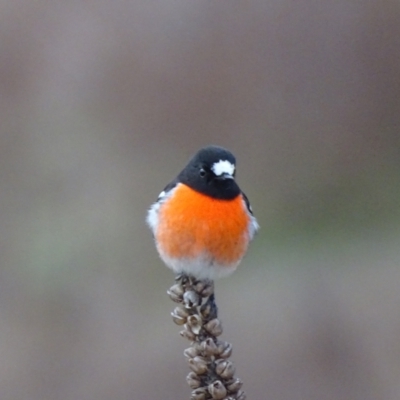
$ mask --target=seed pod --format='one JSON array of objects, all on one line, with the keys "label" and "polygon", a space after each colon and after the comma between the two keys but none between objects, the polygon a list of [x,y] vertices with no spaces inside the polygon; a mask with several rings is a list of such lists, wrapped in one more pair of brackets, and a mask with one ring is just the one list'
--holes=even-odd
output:
[{"label": "seed pod", "polygon": [[196,335],[188,329],[187,328],[186,324],[185,326],[185,330],[184,328],[181,332],[180,330],[180,335],[190,341],[194,341],[196,339]]},{"label": "seed pod", "polygon": [[189,315],[189,314],[186,309],[183,308],[178,306],[174,310],[171,314],[173,321],[178,325],[182,325],[186,323],[187,318]]},{"label": "seed pod", "polygon": [[194,389],[191,394],[191,396],[190,400],[206,400],[208,397],[209,399],[208,394],[207,388],[202,387],[200,388]]},{"label": "seed pod", "polygon": [[225,387],[221,381],[217,380],[218,381],[215,381],[208,386],[208,390],[214,400],[220,400],[224,399],[227,393],[227,391]]},{"label": "seed pod", "polygon": [[226,387],[229,392],[234,393],[235,393],[242,387],[243,383],[240,379],[237,378],[235,379],[228,383],[230,384],[226,383]]},{"label": "seed pod", "polygon": [[200,335],[199,334],[202,328],[202,320],[200,316],[198,315],[190,315],[187,319],[187,325],[192,332],[196,335]]},{"label": "seed pod", "polygon": [[208,365],[206,361],[203,357],[199,356],[197,356],[193,358],[188,360],[189,366],[192,371],[199,375],[205,374],[208,370]]},{"label": "seed pod", "polygon": [[202,297],[209,297],[214,291],[214,285],[213,281],[207,280],[199,280],[193,283],[193,289]]},{"label": "seed pod", "polygon": [[214,293],[214,285],[213,281],[208,281],[206,285],[204,287],[200,294],[201,294],[201,296],[205,298],[205,297],[209,297],[210,295]]},{"label": "seed pod", "polygon": [[221,335],[223,331],[222,326],[222,325],[219,319],[215,318],[205,324],[204,327],[208,333],[209,332],[212,336],[218,337],[217,336]]},{"label": "seed pod", "polygon": [[239,391],[236,397],[237,400],[246,400],[247,397],[243,391]]},{"label": "seed pod", "polygon": [[187,358],[193,358],[197,356],[198,354],[198,352],[196,348],[192,346],[184,350],[184,356]]},{"label": "seed pod", "polygon": [[176,277],[176,280],[181,282],[182,286],[185,286],[190,283],[190,280],[188,276],[182,273],[180,274]]},{"label": "seed pod", "polygon": [[199,376],[194,372],[190,372],[187,376],[186,379],[188,384],[190,388],[195,389],[200,387],[201,385],[201,380]]},{"label": "seed pod", "polygon": [[209,357],[216,354],[218,351],[218,350],[217,346],[212,338],[208,338],[206,339],[200,343],[200,345],[202,352],[205,356]]},{"label": "seed pod", "polygon": [[234,376],[235,370],[235,369],[232,362],[228,360],[220,359],[215,362],[215,370],[216,374],[225,379],[230,379]]},{"label": "seed pod", "polygon": [[201,304],[201,300],[199,295],[195,292],[192,290],[188,290],[190,291],[186,291],[183,295],[183,301],[186,308],[190,309],[198,306]]},{"label": "seed pod", "polygon": [[167,293],[171,299],[172,300],[179,303],[182,302],[184,293],[184,291],[180,283],[176,283],[178,284],[174,284],[167,292]]},{"label": "seed pod", "polygon": [[226,359],[230,357],[232,353],[233,346],[229,343],[224,341],[218,341],[217,344],[217,353],[220,358],[222,358]]}]

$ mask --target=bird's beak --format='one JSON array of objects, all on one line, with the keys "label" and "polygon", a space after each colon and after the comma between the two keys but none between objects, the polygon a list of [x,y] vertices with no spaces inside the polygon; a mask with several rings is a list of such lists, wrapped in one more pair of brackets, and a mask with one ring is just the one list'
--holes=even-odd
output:
[{"label": "bird's beak", "polygon": [[231,174],[227,173],[223,173],[223,174],[219,176],[219,179],[223,180],[230,179],[234,179],[234,178]]}]

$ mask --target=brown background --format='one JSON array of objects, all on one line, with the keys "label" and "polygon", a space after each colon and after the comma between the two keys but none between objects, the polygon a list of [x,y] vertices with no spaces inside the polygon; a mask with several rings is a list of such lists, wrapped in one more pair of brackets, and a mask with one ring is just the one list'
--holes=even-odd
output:
[{"label": "brown background", "polygon": [[199,147],[212,143],[230,148],[238,158],[238,181],[251,200],[262,229],[240,269],[231,277],[217,282],[217,299],[225,329],[223,338],[234,344],[233,359],[249,399],[282,400],[398,400],[400,396],[400,230],[399,134],[400,112],[400,2],[393,0],[336,1],[288,0],[166,0],[52,1],[4,0],[0,2],[0,394],[1,400],[74,400],[189,399],[185,378],[188,369],[182,354],[186,344],[168,315],[175,305],[165,295],[174,277],[158,258],[144,221],[147,207]]}]

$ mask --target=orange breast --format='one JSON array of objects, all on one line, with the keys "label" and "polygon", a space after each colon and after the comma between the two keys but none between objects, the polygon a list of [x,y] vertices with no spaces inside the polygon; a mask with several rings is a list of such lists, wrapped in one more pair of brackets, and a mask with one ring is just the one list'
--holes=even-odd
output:
[{"label": "orange breast", "polygon": [[185,185],[179,183],[171,197],[159,208],[159,223],[155,234],[160,250],[172,258],[193,258],[208,253],[218,264],[227,265],[237,262],[245,254],[249,241],[248,233],[249,216],[244,207],[243,201],[240,195],[232,201],[213,199],[197,192]]}]

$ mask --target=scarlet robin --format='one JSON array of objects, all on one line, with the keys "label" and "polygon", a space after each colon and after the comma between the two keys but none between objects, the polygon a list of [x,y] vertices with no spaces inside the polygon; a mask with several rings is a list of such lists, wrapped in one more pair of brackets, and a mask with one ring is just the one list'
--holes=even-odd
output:
[{"label": "scarlet robin", "polygon": [[254,216],[248,199],[239,187],[235,180],[236,161],[234,155],[226,149],[216,146],[209,146],[199,150],[174,180],[166,186],[148,212],[147,222],[154,235],[156,246],[161,259],[177,274],[183,273],[199,279],[213,279],[228,275],[237,268],[259,226]]}]

